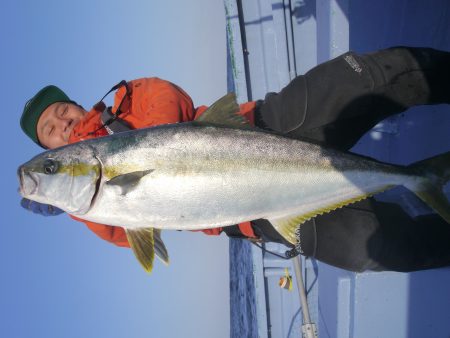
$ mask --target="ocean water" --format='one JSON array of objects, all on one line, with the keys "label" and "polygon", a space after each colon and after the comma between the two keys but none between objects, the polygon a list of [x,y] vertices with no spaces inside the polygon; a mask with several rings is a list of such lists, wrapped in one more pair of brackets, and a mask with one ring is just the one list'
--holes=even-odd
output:
[{"label": "ocean water", "polygon": [[245,240],[235,239],[230,239],[229,246],[230,270],[230,338],[258,338],[256,313],[255,292],[253,273],[253,263],[251,251],[251,243]]}]

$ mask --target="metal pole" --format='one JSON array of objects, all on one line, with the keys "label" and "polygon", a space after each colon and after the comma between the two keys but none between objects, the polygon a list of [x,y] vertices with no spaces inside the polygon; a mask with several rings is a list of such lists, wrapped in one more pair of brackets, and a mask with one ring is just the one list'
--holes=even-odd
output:
[{"label": "metal pole", "polygon": [[299,294],[300,298],[303,317],[302,334],[304,338],[317,338],[317,332],[315,324],[311,322],[308,303],[307,304],[307,300],[302,273],[301,262],[301,258],[302,257],[298,256],[293,258],[293,262]]}]

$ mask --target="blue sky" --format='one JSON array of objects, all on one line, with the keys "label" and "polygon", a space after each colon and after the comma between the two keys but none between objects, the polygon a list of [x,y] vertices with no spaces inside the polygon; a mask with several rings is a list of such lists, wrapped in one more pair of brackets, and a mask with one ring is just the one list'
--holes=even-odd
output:
[{"label": "blue sky", "polygon": [[163,236],[171,257],[171,264],[168,268],[157,262],[152,275],[146,275],[129,250],[116,247],[99,239],[82,224],[72,220],[66,215],[46,218],[26,211],[20,207],[16,174],[17,167],[42,150],[21,133],[19,119],[25,102],[45,85],[54,84],[60,87],[73,99],[88,109],[120,80],[151,76],[158,76],[178,84],[190,94],[196,105],[209,104],[226,92],[226,57],[224,8],[222,0],[168,1],[94,1],[20,0],[3,3],[0,15],[1,59],[1,96],[4,130],[0,134],[4,157],[1,172],[2,196],[0,200],[2,232],[0,238],[1,282],[0,308],[1,312],[0,331],[4,337],[229,337],[228,241],[226,237],[212,238],[199,233],[165,232]]}]

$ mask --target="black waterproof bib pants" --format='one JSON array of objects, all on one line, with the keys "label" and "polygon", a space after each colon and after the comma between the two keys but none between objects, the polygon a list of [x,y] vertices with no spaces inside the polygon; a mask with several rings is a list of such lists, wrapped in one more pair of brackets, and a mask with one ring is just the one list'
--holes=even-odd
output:
[{"label": "black waterproof bib pants", "polygon": [[[426,48],[397,47],[368,54],[360,55],[349,52],[314,68],[305,74],[296,78],[278,93],[269,93],[260,104],[256,114],[256,125],[294,137],[313,139],[343,150],[349,150],[362,135],[386,117],[402,112],[414,105],[450,103],[450,53]],[[370,198],[318,217],[303,224],[300,232],[303,254],[335,266],[353,271],[376,270],[411,271],[450,266],[450,226],[440,216],[433,214],[412,219],[399,205],[380,202]],[[267,240],[280,241],[266,221],[257,219],[254,223],[255,231]]]}]

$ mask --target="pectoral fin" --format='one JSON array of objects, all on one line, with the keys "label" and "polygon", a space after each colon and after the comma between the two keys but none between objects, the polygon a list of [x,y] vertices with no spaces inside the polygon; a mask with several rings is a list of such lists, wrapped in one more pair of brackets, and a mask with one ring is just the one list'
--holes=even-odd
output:
[{"label": "pectoral fin", "polygon": [[143,267],[146,272],[150,273],[153,267],[154,255],[155,255],[154,242],[154,228],[140,228],[138,229],[125,229],[128,241],[137,259]]},{"label": "pectoral fin", "polygon": [[154,171],[153,169],[148,169],[150,170],[137,171],[125,174],[119,175],[106,182],[107,185],[111,185],[118,186],[122,189],[121,195],[125,195],[134,189],[142,178],[147,175]]}]

